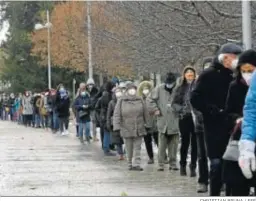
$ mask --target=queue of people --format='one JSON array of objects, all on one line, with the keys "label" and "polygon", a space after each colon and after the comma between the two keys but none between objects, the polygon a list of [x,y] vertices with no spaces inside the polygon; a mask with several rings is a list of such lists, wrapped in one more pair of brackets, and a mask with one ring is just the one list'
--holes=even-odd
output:
[{"label": "queue of people", "polygon": [[[10,119],[26,126],[49,128],[55,133],[59,130],[61,135],[68,135],[70,111],[71,106],[76,124],[76,135],[81,144],[99,141],[96,134],[96,128],[99,127],[102,150],[105,156],[117,156],[120,161],[127,160],[127,170],[132,171],[143,171],[141,159],[141,148],[144,141],[148,157],[148,164],[154,164],[157,159],[159,172],[163,172],[168,164],[169,171],[179,171],[180,176],[186,177],[188,168],[190,177],[196,177],[198,171],[198,193],[207,193],[209,184],[211,196],[219,196],[224,187],[227,196],[248,196],[252,187],[256,188],[256,162],[255,158],[256,124],[256,76],[254,72],[256,67],[256,52],[252,50],[243,51],[241,47],[234,44],[229,43],[222,46],[214,59],[206,59],[203,63],[202,72],[198,73],[193,66],[186,66],[181,76],[177,78],[174,73],[169,72],[161,85],[154,87],[150,81],[142,81],[138,86],[131,82],[121,83],[116,77],[107,82],[99,90],[95,85],[94,80],[90,78],[86,83],[81,83],[77,92],[75,99],[72,103],[68,92],[63,85],[59,85],[56,90],[47,90],[39,94],[33,94],[28,91],[15,97],[12,93],[8,99],[5,94],[1,99],[1,116],[2,120]],[[157,146],[158,152],[156,158],[153,147],[153,143]],[[187,161],[189,149],[191,157],[189,167]],[[180,142],[180,162],[177,155]]]},{"label": "queue of people", "polygon": [[59,130],[61,135],[68,135],[69,116],[70,116],[69,110],[70,106],[70,100],[68,92],[63,85],[59,85],[56,90],[52,89],[48,89],[43,92],[34,94],[30,91],[25,91],[24,94],[20,93],[16,97],[12,92],[9,97],[4,93],[1,98],[0,104],[1,108],[1,120],[10,120],[22,125],[37,128],[51,129],[54,134]]}]

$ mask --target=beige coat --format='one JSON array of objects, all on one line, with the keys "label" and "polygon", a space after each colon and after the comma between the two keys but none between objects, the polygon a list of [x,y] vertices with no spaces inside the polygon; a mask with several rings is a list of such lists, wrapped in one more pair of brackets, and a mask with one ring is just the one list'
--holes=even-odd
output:
[{"label": "beige coat", "polygon": [[174,112],[173,108],[172,107],[173,95],[175,94],[169,92],[165,90],[165,84],[163,84],[153,89],[153,90],[150,95],[150,96],[147,97],[147,104],[150,111],[153,112],[159,110],[161,115],[157,117],[157,125],[159,133],[172,135],[173,134],[178,134],[179,132],[178,119]]},{"label": "beige coat", "polygon": [[114,131],[119,131],[120,129],[120,133],[123,138],[128,138],[142,136],[146,135],[145,124],[146,126],[147,118],[147,111],[145,105],[143,101],[140,97],[134,97],[126,96],[118,100],[118,101],[115,107],[113,119],[113,125]]}]

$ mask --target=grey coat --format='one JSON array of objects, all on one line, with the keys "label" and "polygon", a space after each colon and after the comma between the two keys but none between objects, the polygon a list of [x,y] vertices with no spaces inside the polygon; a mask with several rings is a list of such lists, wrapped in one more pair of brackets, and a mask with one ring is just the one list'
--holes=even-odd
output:
[{"label": "grey coat", "polygon": [[123,140],[120,135],[120,131],[113,131],[113,118],[115,106],[117,101],[116,98],[113,98],[110,102],[108,106],[107,115],[107,127],[110,131],[111,135],[111,143],[114,144],[123,144]]},{"label": "grey coat", "polygon": [[148,130],[149,133],[153,133],[158,132],[157,124],[157,120],[156,115],[155,117],[152,113],[151,115],[149,111],[150,110],[148,104],[147,100],[146,102],[146,96],[145,98],[143,97],[144,104],[146,104],[147,111],[148,115],[147,118],[147,122],[145,126]]},{"label": "grey coat", "polygon": [[26,97],[25,95],[22,100],[23,111],[23,115],[32,115],[33,113],[33,106],[31,102],[31,96]]},{"label": "grey coat", "polygon": [[128,138],[142,136],[146,135],[145,124],[146,126],[147,118],[147,110],[145,105],[143,101],[140,97],[134,97],[126,96],[120,99],[119,99],[116,105],[114,112],[113,125],[114,131],[120,131],[121,136],[124,138]]},{"label": "grey coat", "polygon": [[165,90],[165,84],[162,84],[154,89],[151,93],[147,98],[147,103],[150,111],[153,112],[159,110],[161,115],[157,117],[157,122],[158,132],[162,134],[166,134],[170,135],[179,133],[178,118],[175,114],[173,108],[172,109],[173,94]]}]

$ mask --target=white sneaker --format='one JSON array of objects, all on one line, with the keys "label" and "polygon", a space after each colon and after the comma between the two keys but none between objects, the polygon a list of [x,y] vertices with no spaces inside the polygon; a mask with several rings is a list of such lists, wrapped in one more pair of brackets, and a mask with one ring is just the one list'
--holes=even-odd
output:
[{"label": "white sneaker", "polygon": [[61,135],[64,136],[65,134],[65,132],[62,132]]},{"label": "white sneaker", "polygon": [[65,130],[65,135],[69,135],[69,131],[67,130]]}]

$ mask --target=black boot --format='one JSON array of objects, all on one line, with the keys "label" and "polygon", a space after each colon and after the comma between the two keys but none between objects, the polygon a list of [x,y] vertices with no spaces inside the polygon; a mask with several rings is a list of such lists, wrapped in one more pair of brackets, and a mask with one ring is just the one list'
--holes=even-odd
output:
[{"label": "black boot", "polygon": [[196,172],[195,168],[191,168],[190,171],[190,177],[196,177]]},{"label": "black boot", "polygon": [[190,177],[196,177],[196,166],[194,165],[190,165]]},{"label": "black boot", "polygon": [[181,166],[180,169],[180,176],[186,176],[187,174],[186,170],[186,166]]}]

